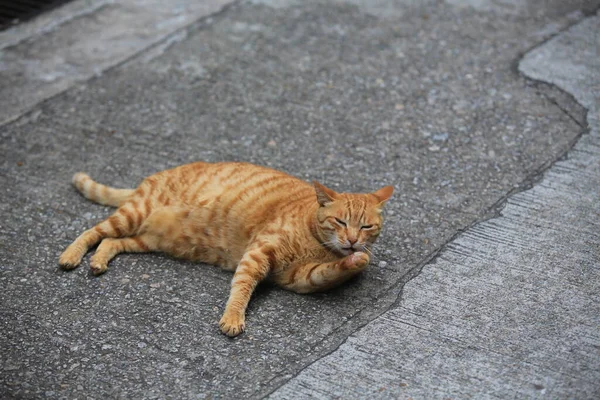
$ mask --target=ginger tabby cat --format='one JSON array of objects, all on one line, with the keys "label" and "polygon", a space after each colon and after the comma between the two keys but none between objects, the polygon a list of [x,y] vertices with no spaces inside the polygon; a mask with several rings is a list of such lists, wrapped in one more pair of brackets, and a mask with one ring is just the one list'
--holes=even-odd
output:
[{"label": "ginger tabby cat", "polygon": [[325,290],[343,282],[365,269],[369,262],[370,247],[382,230],[382,207],[392,194],[393,189],[390,185],[369,194],[337,193],[314,181],[314,186],[282,172],[252,164],[231,162],[211,163],[197,162],[157,173],[147,178],[135,189],[116,189],[97,183],[83,173],[74,174],[73,183],[84,196],[93,201],[118,208],[112,216],[80,235],[61,255],[59,263],[65,270],[77,267],[90,247],[100,243],[90,262],[92,273],[98,275],[105,272],[109,261],[119,253],[161,251],[173,256],[217,265],[234,272],[229,299],[220,322],[220,331],[231,337],[239,335],[245,329],[245,312],[252,294],[258,283],[267,278],[286,289],[301,293]]}]

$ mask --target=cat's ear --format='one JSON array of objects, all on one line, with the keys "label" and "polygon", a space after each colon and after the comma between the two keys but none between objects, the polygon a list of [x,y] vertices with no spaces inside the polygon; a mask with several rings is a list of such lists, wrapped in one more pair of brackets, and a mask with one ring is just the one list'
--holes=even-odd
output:
[{"label": "cat's ear", "polygon": [[389,199],[392,196],[394,189],[392,186],[386,186],[372,193],[379,201],[378,208],[380,208],[380,210]]},{"label": "cat's ear", "polygon": [[329,203],[333,202],[339,196],[336,192],[324,186],[317,181],[313,181],[314,186],[318,202],[320,206],[324,206]]}]

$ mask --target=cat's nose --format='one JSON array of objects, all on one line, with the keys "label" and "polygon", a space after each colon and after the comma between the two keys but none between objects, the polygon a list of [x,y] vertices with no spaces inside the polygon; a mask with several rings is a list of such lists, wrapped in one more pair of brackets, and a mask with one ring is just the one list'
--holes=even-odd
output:
[{"label": "cat's nose", "polygon": [[358,239],[356,238],[348,237],[348,242],[349,242],[351,247],[352,247],[357,243]]}]

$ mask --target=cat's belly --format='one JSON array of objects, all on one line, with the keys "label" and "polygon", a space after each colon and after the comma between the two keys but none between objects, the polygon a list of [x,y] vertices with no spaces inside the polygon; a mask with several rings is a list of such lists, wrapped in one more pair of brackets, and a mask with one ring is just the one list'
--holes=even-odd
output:
[{"label": "cat's belly", "polygon": [[219,246],[211,247],[196,238],[184,238],[175,242],[173,246],[164,250],[169,254],[178,258],[215,265],[227,270],[234,271],[242,257],[234,255],[230,249]]},{"label": "cat's belly", "polygon": [[175,239],[169,253],[176,257],[187,259],[192,261],[201,262],[218,266],[226,270],[235,270],[243,254],[243,250],[231,248],[222,243],[216,243],[213,237],[199,232],[194,235],[182,235]]},{"label": "cat's belly", "polygon": [[154,212],[148,219],[142,229],[144,233],[153,237],[161,251],[165,252],[175,257],[195,261],[216,265],[228,270],[235,270],[244,253],[247,243],[239,238],[231,238],[224,229],[225,225],[216,223],[211,220],[215,210],[208,207],[193,209],[186,207],[177,206],[173,207],[164,207]]}]

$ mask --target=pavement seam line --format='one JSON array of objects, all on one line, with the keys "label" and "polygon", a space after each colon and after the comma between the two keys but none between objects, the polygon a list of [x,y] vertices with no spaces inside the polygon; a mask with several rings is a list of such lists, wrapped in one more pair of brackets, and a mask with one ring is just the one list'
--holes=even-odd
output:
[{"label": "pavement seam line", "polygon": [[548,98],[548,100],[554,104],[560,109],[568,116],[578,125],[585,131],[589,130],[589,128],[583,125],[567,110],[562,107],[559,102],[545,95],[544,96]]},{"label": "pavement seam line", "polygon": [[[101,2],[88,8],[83,9],[65,17],[59,19],[50,24],[39,29],[34,35],[21,37],[14,41],[0,44],[0,50],[10,49],[34,38],[40,37],[56,29],[61,25],[75,20],[78,18],[84,17],[106,8],[111,5],[114,1],[108,0],[110,1]],[[57,10],[53,9],[42,13],[50,13]]]},{"label": "pavement seam line", "polygon": [[[419,276],[425,266],[436,261],[442,252],[461,235],[479,224],[501,216],[502,211],[512,196],[531,189],[542,180],[547,171],[558,162],[565,159],[584,134],[589,133],[589,126],[584,126],[580,122],[555,100],[542,91],[535,93],[547,99],[581,128],[577,135],[573,138],[557,156],[545,162],[538,168],[529,174],[516,186],[481,213],[482,215],[466,226],[457,230],[454,234],[426,256],[422,262],[410,269],[387,290],[375,300],[384,299],[400,286],[400,290],[392,304],[385,305],[367,320],[362,322],[352,329],[348,335],[330,350],[308,363],[297,371],[292,373],[291,377],[283,380],[279,385],[262,393],[256,393],[259,398],[266,398],[320,360],[326,358],[347,343],[350,337],[370,323],[388,311],[399,306],[403,300],[404,286],[413,279]],[[533,83],[538,82],[548,85],[566,95],[580,107],[584,108],[586,116],[589,110],[584,106],[571,94],[553,83],[528,77],[518,70],[518,64],[530,52],[544,45],[552,39],[600,11],[599,6],[592,15],[583,14],[582,18],[566,26],[539,43],[535,45],[518,55],[517,59],[512,64],[516,69],[516,74]],[[353,321],[348,320],[327,335],[324,339],[325,341]],[[354,315],[358,317],[368,309],[367,305]]]},{"label": "pavement seam line", "polygon": [[117,63],[89,77],[82,80],[76,80],[68,87],[45,99],[39,101],[20,113],[16,115],[11,116],[0,122],[0,128],[8,125],[23,118],[26,118],[35,112],[37,108],[53,100],[59,96],[72,89],[77,85],[82,83],[94,81],[103,75],[112,71],[132,61],[141,56],[146,52],[154,49],[183,33],[200,26],[212,18],[218,18],[239,4],[244,0],[235,0],[224,5],[218,11],[203,16],[175,30],[161,38],[151,43],[145,47],[134,52],[129,56]]}]

